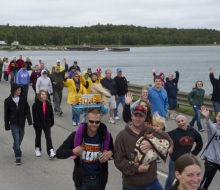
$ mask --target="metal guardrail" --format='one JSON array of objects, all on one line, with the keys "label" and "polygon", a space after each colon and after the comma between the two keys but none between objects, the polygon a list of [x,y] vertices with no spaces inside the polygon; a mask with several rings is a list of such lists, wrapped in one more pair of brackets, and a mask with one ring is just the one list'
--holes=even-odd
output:
[{"label": "metal guardrail", "polygon": [[[128,83],[128,91],[132,93],[133,95],[140,96],[141,90],[144,87],[148,88],[147,89],[151,87],[151,85],[140,85],[132,84]],[[177,101],[178,103],[178,108],[180,104],[181,105],[191,107],[188,102],[187,95],[189,94],[186,92],[178,91]],[[205,95],[204,98],[203,105],[207,107],[210,111],[210,112],[214,111],[213,104],[212,106],[211,96],[209,95]]]}]

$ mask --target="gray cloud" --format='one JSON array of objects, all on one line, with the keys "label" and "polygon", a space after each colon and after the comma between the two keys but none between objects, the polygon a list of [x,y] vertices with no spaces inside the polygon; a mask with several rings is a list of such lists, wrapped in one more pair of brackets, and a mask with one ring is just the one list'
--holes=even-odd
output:
[{"label": "gray cloud", "polygon": [[9,0],[4,2],[4,9],[2,8],[0,12],[0,17],[1,18],[0,24],[21,25],[29,25],[33,26],[37,25],[54,26],[73,26],[78,27],[91,25],[112,23],[117,25],[122,24],[141,26],[154,27],[181,28],[197,28],[220,29],[219,23],[220,19],[220,1],[218,0],[159,0],[112,0],[110,1],[104,0],[28,0]]}]

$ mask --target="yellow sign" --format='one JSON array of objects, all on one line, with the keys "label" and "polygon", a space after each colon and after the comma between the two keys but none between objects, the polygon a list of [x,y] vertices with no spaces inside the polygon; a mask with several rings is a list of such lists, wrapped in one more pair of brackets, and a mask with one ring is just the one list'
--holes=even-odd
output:
[{"label": "yellow sign", "polygon": [[76,105],[73,107],[78,108],[94,107],[98,107],[102,106],[100,104],[100,94],[87,94],[85,95],[75,95],[75,101]]}]

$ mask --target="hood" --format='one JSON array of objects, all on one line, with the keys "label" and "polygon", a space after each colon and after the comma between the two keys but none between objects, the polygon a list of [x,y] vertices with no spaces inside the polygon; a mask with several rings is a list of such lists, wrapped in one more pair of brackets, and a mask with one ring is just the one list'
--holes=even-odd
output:
[{"label": "hood", "polygon": [[[22,91],[22,86],[19,85],[15,83],[12,83],[11,86],[11,95],[13,96],[15,92],[18,88],[21,88]],[[22,93],[21,92],[21,94],[22,94]]]},{"label": "hood", "polygon": [[41,72],[42,77],[43,76],[43,72],[46,71],[47,73],[48,74],[47,70],[43,69]]}]

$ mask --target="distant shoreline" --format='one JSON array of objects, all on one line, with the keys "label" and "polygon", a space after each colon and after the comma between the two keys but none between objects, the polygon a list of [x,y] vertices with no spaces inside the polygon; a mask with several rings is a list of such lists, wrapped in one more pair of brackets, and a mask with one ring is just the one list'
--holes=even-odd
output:
[{"label": "distant shoreline", "polygon": [[[81,46],[70,46],[66,45],[62,46],[49,46],[49,45],[45,47],[43,46],[32,46],[21,45],[17,46],[0,46],[0,51],[37,51],[72,51],[66,48],[69,47],[73,47],[75,48],[79,47],[83,47]],[[91,48],[106,48],[104,47],[112,48],[135,48],[152,47],[176,47],[193,46],[220,46],[220,44],[202,44],[204,45],[198,44],[185,44],[167,45],[160,44],[156,45],[121,45],[120,47],[117,45],[92,45]]]}]

